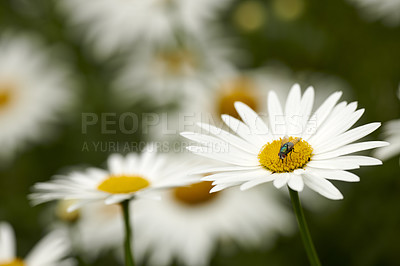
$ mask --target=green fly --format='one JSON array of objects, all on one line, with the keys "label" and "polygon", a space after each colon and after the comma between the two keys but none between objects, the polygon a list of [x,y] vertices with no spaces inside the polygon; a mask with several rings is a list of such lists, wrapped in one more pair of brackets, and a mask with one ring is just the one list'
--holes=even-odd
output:
[{"label": "green fly", "polygon": [[278,155],[281,160],[285,159],[289,153],[291,153],[294,149],[295,144],[297,144],[301,139],[302,138],[297,138],[289,142],[289,140],[288,136],[286,136],[282,139],[282,143]]}]

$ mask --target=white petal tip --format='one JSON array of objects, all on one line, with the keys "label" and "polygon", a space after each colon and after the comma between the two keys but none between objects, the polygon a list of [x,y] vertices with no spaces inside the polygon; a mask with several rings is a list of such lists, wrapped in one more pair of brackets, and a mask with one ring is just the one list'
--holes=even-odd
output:
[{"label": "white petal tip", "polygon": [[209,193],[213,193],[223,190],[223,188],[216,186],[212,188],[209,192]]},{"label": "white petal tip", "polygon": [[202,181],[215,181],[215,179],[209,176],[207,176],[200,179]]}]

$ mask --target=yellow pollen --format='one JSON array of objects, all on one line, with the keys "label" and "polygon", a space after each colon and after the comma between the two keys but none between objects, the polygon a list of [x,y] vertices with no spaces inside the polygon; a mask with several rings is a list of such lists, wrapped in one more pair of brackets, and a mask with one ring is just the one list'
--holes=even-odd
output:
[{"label": "yellow pollen", "polygon": [[[297,169],[302,168],[309,162],[312,155],[313,149],[306,141],[302,140],[295,144],[293,150],[289,153],[287,155],[285,159],[280,159],[279,154],[282,143],[282,139],[278,139],[280,140],[275,140],[263,146],[258,156],[259,161],[261,165],[272,172],[277,173],[291,172]],[[289,137],[289,143],[296,139],[293,137]]]},{"label": "yellow pollen", "polygon": [[217,105],[218,110],[218,114],[227,114],[236,118],[240,118],[233,104],[237,101],[243,102],[257,112],[258,110],[258,102],[257,97],[255,92],[256,88],[252,81],[244,77],[240,77],[224,84],[221,90]]},{"label": "yellow pollen", "polygon": [[80,214],[79,210],[77,210],[70,212],[67,211],[69,207],[76,203],[78,201],[74,200],[62,200],[60,201],[59,201],[56,207],[56,215],[58,218],[59,219],[66,222],[73,223],[79,219],[80,215]]},{"label": "yellow pollen", "polygon": [[25,264],[22,260],[17,258],[18,259],[14,259],[13,261],[5,263],[0,263],[0,266],[25,266]]},{"label": "yellow pollen", "polygon": [[196,206],[210,201],[214,199],[218,196],[218,192],[216,193],[209,193],[212,188],[212,182],[206,181],[197,183],[193,184],[187,187],[178,187],[173,190],[173,195],[175,199],[182,203],[186,205],[192,206]]},{"label": "yellow pollen", "polygon": [[111,176],[105,180],[98,186],[98,190],[99,190],[113,194],[117,194],[130,193],[136,192],[149,186],[150,185],[149,181],[141,177],[137,176],[125,176],[121,175],[123,176]]}]

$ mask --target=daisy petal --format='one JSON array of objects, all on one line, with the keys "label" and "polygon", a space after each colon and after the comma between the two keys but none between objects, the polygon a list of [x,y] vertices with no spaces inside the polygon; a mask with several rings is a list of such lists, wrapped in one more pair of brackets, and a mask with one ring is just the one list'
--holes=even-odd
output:
[{"label": "daisy petal", "polygon": [[262,141],[258,138],[253,138],[250,128],[242,122],[237,119],[232,117],[228,115],[222,115],[221,117],[225,124],[230,128],[238,135],[242,138],[250,143],[256,148],[259,150],[265,143],[265,141]]},{"label": "daisy petal", "polygon": [[343,156],[341,157],[337,157],[336,159],[345,161],[352,162],[356,163],[361,166],[380,165],[382,164],[382,161],[378,159],[372,157],[364,156]]},{"label": "daisy petal", "polygon": [[0,225],[0,261],[9,261],[13,260],[16,256],[16,252],[15,248],[16,248],[15,242],[15,238],[13,228],[7,223],[2,222]]},{"label": "daisy petal", "polygon": [[112,195],[105,199],[105,201],[104,201],[106,205],[110,205],[114,204],[119,203],[132,197],[132,195],[126,194],[114,194],[116,195]]},{"label": "daisy petal", "polygon": [[331,158],[333,159],[323,160],[311,160],[307,165],[307,166],[315,168],[328,169],[347,170],[357,169],[359,168],[359,164],[353,161],[348,161],[341,159],[335,158]]},{"label": "daisy petal", "polygon": [[343,199],[343,195],[341,193],[332,183],[325,179],[317,176],[311,175],[304,175],[304,181],[307,186],[321,195],[333,200],[338,200]]},{"label": "daisy petal", "polygon": [[274,135],[278,135],[278,134],[282,136],[285,135],[286,129],[284,122],[284,115],[278,98],[275,92],[274,91],[270,91],[268,97],[268,108],[270,124],[270,128],[274,134]]},{"label": "daisy petal", "polygon": [[369,142],[364,142],[351,144],[344,146],[333,151],[328,152],[320,154],[317,154],[313,156],[313,160],[320,160],[333,158],[344,155],[356,152],[375,148],[380,147],[388,146],[390,144],[389,143],[382,141],[367,141]]},{"label": "daisy petal", "polygon": [[306,169],[306,173],[310,173],[312,175],[316,175],[322,177],[326,179],[343,181],[348,182],[359,182],[360,178],[356,175],[350,172],[341,170],[331,170],[317,169],[309,167]]},{"label": "daisy petal", "polygon": [[259,163],[256,157],[253,158],[248,156],[242,152],[237,151],[233,152],[233,147],[229,147],[229,150],[217,153],[212,151],[214,150],[213,149],[209,149],[205,147],[194,146],[190,146],[186,148],[193,153],[208,158],[216,160],[230,164],[232,164],[240,166],[259,166]]},{"label": "daisy petal", "polygon": [[67,211],[68,213],[73,212],[79,209],[83,206],[89,203],[95,201],[93,200],[81,200],[77,202],[78,203],[73,204],[67,208]]},{"label": "daisy petal", "polygon": [[269,130],[267,126],[258,114],[248,106],[245,104],[241,102],[235,102],[234,104],[235,108],[242,119],[249,127],[254,133],[259,134],[271,136],[269,134]]},{"label": "daisy petal", "polygon": [[340,147],[346,145],[364,137],[365,136],[376,130],[376,129],[380,127],[381,123],[375,122],[377,123],[372,123],[357,127],[342,134],[325,143],[324,144],[324,145],[320,147],[316,147],[317,151],[318,149],[318,154],[326,152],[331,151]]},{"label": "daisy petal", "polygon": [[122,163],[123,162],[122,157],[123,159],[122,155],[118,154],[112,154],[108,159],[108,167],[111,173],[115,175],[123,175],[124,173],[124,167]]},{"label": "daisy petal", "polygon": [[308,87],[303,96],[301,100],[300,106],[301,118],[301,120],[302,118],[301,127],[304,131],[306,128],[307,121],[310,119],[311,112],[313,107],[315,94],[314,89],[311,85],[310,87]]},{"label": "daisy petal", "polygon": [[70,245],[66,240],[68,237],[65,231],[61,230],[57,230],[50,233],[42,239],[39,243],[35,245],[34,249],[30,251],[25,260],[28,265],[63,265],[59,261],[66,256],[67,256],[70,250]]},{"label": "daisy petal", "polygon": [[298,136],[302,133],[302,129],[298,128],[301,124],[298,120],[302,120],[302,117],[300,117],[300,111],[301,91],[300,87],[298,84],[294,84],[291,89],[288,96],[285,106],[286,131],[284,135]]},{"label": "daisy petal", "polygon": [[210,175],[203,179],[204,180],[214,181],[214,184],[220,184],[230,182],[243,182],[251,180],[255,178],[264,177],[268,177],[272,173],[262,168],[261,168],[254,170],[250,171],[232,172],[226,172]]},{"label": "daisy petal", "polygon": [[[342,95],[342,92],[339,91],[334,93],[329,96],[319,108],[315,112],[310,119],[311,123],[307,123],[307,125],[302,137],[306,140],[308,140],[319,127],[323,125],[325,120],[329,115],[339,99]],[[317,123],[312,123],[312,121],[314,121]]]},{"label": "daisy petal", "polygon": [[384,148],[378,149],[375,151],[374,155],[382,160],[385,160],[390,158],[400,153],[400,136],[394,136],[387,139],[388,143],[390,143],[390,145],[389,146]]},{"label": "daisy petal", "polygon": [[212,173],[230,171],[237,171],[250,170],[254,170],[260,168],[260,166],[251,167],[233,166],[225,166],[215,167],[217,166],[206,168],[203,166],[189,172],[189,174],[197,174]]},{"label": "daisy petal", "polygon": [[275,180],[271,173],[271,175],[268,177],[261,177],[251,180],[247,182],[246,182],[240,186],[240,190],[245,191],[243,190],[247,190],[261,184]]},{"label": "daisy petal", "polygon": [[[198,126],[204,129],[208,132],[214,135],[220,139],[231,144],[238,148],[250,153],[256,153],[260,150],[258,148],[251,145],[245,140],[234,135],[224,130],[220,129],[217,128],[211,125],[202,123],[198,123]],[[188,138],[191,136],[188,134],[194,134],[192,133],[181,133],[184,137]]]},{"label": "daisy petal", "polygon": [[239,185],[241,183],[224,183],[226,184],[222,184],[214,186],[210,191],[210,193],[218,192],[219,191],[235,186]]},{"label": "daisy petal", "polygon": [[290,174],[286,173],[282,173],[280,174],[273,174],[274,178],[275,178],[273,184],[275,187],[279,189],[286,185],[290,177]]},{"label": "daisy petal", "polygon": [[292,189],[296,191],[300,192],[302,191],[304,187],[304,183],[301,175],[291,175],[289,180],[288,182],[288,186]]}]

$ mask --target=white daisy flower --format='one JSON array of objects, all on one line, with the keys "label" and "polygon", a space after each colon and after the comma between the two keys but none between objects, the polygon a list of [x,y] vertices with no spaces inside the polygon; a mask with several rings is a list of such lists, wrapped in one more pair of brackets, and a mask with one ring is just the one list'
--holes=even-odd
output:
[{"label": "white daisy flower", "polygon": [[9,158],[13,156],[18,151],[24,148],[27,143],[42,140],[49,136],[51,129],[51,124],[59,121],[59,116],[61,112],[71,107],[71,103],[73,100],[73,92],[69,86],[68,74],[66,70],[61,67],[56,65],[50,60],[51,56],[47,51],[45,47],[41,46],[38,41],[32,37],[23,37],[10,34],[3,34],[0,39],[0,125],[2,129],[0,132],[0,157]]},{"label": "white daisy flower", "polygon": [[56,176],[53,180],[48,182],[35,184],[33,188],[34,193],[29,196],[34,205],[54,200],[77,200],[77,202],[68,208],[70,212],[90,202],[103,201],[106,205],[119,203],[133,198],[148,197],[155,198],[154,191],[165,188],[185,185],[192,182],[192,178],[187,176],[187,163],[182,162],[170,163],[167,159],[167,155],[163,154],[158,154],[154,145],[146,148],[140,156],[134,153],[129,154],[125,157],[118,154],[111,155],[108,160],[108,170],[104,170],[95,168],[91,168],[83,172],[74,172],[66,176]]},{"label": "white daisy flower", "polygon": [[209,23],[217,18],[218,11],[225,8],[230,4],[231,0],[223,0],[219,1],[207,0],[198,1],[196,0],[148,0],[144,1],[122,0],[101,0],[95,1],[61,0],[61,8],[66,11],[69,15],[73,24],[80,26],[83,24],[88,24],[88,39],[92,41],[99,53],[107,55],[111,52],[121,48],[129,48],[136,41],[144,42],[154,45],[160,42],[173,38],[177,34],[188,32],[195,34],[200,34],[209,30]]},{"label": "white daisy flower", "polygon": [[[203,146],[189,146],[189,150],[200,155],[231,164],[231,166],[212,170],[219,173],[208,176],[204,180],[214,181],[216,185],[211,191],[218,191],[231,186],[240,185],[242,190],[247,189],[266,182],[273,182],[275,187],[280,188],[287,184],[293,191],[302,191],[305,185],[329,199],[343,199],[342,193],[327,179],[351,182],[359,181],[359,177],[347,171],[366,165],[380,165],[381,161],[371,157],[348,154],[379,147],[386,146],[387,142],[375,141],[352,143],[375,131],[381,123],[372,123],[350,129],[362,116],[364,109],[357,110],[357,102],[349,103],[345,102],[337,103],[342,93],[338,92],[334,93],[312,114],[314,98],[314,89],[309,87],[302,97],[300,86],[295,84],[290,91],[284,109],[281,105],[275,92],[271,91],[268,98],[268,126],[251,108],[240,102],[234,104],[243,122],[224,114],[221,119],[238,135],[235,135],[207,124],[199,124],[203,130],[210,132],[212,136],[187,132],[182,135],[201,144]],[[209,168],[203,171],[210,172]]]},{"label": "white daisy flower", "polygon": [[388,26],[395,26],[399,25],[400,19],[400,0],[348,0],[358,6],[361,10],[362,14],[369,20],[375,20],[380,19]]},{"label": "white daisy flower", "polygon": [[398,120],[393,120],[386,123],[383,128],[384,133],[385,137],[385,140],[390,143],[390,145],[386,147],[380,148],[376,150],[375,149],[374,156],[383,160],[387,160],[400,153],[400,119],[396,119]]},{"label": "white daisy flower", "polygon": [[289,91],[291,85],[297,81],[304,85],[315,84],[320,88],[325,88],[320,92],[315,100],[316,103],[322,103],[327,96],[341,88],[346,91],[350,91],[349,86],[346,82],[337,77],[324,73],[305,71],[295,73],[288,68],[279,64],[272,64],[258,69],[244,71],[235,70],[224,73],[220,73],[218,77],[212,80],[207,90],[191,90],[188,99],[184,101],[176,110],[160,115],[158,123],[154,123],[157,118],[149,119],[149,123],[147,128],[143,132],[148,135],[151,140],[163,141],[185,145],[192,145],[193,142],[186,141],[176,134],[183,131],[197,131],[196,123],[200,122],[211,124],[218,127],[223,126],[221,115],[226,114],[239,119],[239,115],[236,111],[234,104],[237,101],[244,103],[253,109],[256,113],[266,113],[268,110],[266,101],[263,101],[271,90],[276,91],[279,99],[284,99]]},{"label": "white daisy flower", "polygon": [[[334,76],[323,73],[304,71],[295,73],[285,66],[278,64],[270,64],[270,65],[257,69],[246,71],[234,71],[222,73],[219,75],[218,79],[214,79],[211,85],[212,89],[204,91],[194,91],[196,100],[202,113],[207,114],[212,114],[217,122],[223,113],[239,119],[239,115],[235,109],[234,104],[237,101],[244,103],[260,114],[268,111],[267,104],[263,101],[270,91],[274,90],[277,94],[279,99],[283,99],[287,94],[291,85],[297,82],[303,84],[315,84],[319,87],[324,88],[320,94],[326,96],[340,88],[348,90],[349,86],[342,80]],[[324,98],[320,95],[315,102],[323,102]],[[191,103],[192,108],[194,103]]]},{"label": "white daisy flower", "polygon": [[16,243],[14,233],[12,228],[8,223],[0,223],[0,265],[3,266],[65,266],[74,265],[74,260],[64,258],[69,254],[70,248],[67,236],[65,232],[60,230],[51,232],[40,241],[31,252],[27,255],[25,259],[18,258],[16,254]]},{"label": "white daisy flower", "polygon": [[75,204],[77,200],[60,200],[44,212],[42,218],[43,222],[48,226],[50,230],[64,230],[68,231],[68,235],[73,248],[72,253],[78,255],[87,262],[92,262],[98,258],[102,254],[112,251],[119,251],[120,246],[124,237],[123,222],[121,208],[117,204],[107,205],[100,201],[89,203],[74,211],[70,212],[69,208]]},{"label": "white daisy flower", "polygon": [[205,91],[213,81],[226,74],[234,71],[230,58],[236,58],[240,52],[232,46],[228,39],[224,39],[219,36],[208,34],[197,38],[186,36],[182,36],[180,42],[173,41],[165,42],[161,45],[155,47],[143,45],[128,58],[127,63],[122,69],[112,85],[118,102],[131,104],[140,101],[147,96],[158,104],[169,104],[179,98],[187,99],[195,91]]},{"label": "white daisy flower", "polygon": [[[124,238],[124,233],[122,213],[121,208],[116,205],[105,205],[100,202],[93,202],[83,206],[79,210],[79,218],[71,229],[73,233],[76,244],[77,250],[87,260],[91,261],[99,257],[100,255],[110,251],[119,251],[120,245]],[[135,214],[135,210],[132,210],[131,214]]]},{"label": "white daisy flower", "polygon": [[175,261],[183,265],[208,265],[217,246],[222,243],[224,248],[232,241],[246,248],[258,248],[264,244],[270,244],[278,232],[286,233],[292,229],[290,215],[277,200],[276,194],[263,190],[258,190],[243,192],[236,189],[230,189],[210,194],[209,192],[212,187],[211,182],[204,181],[187,187],[181,187],[163,192],[163,201],[138,200],[134,205],[134,210],[135,252],[138,262],[148,258],[149,265],[170,265]]}]

